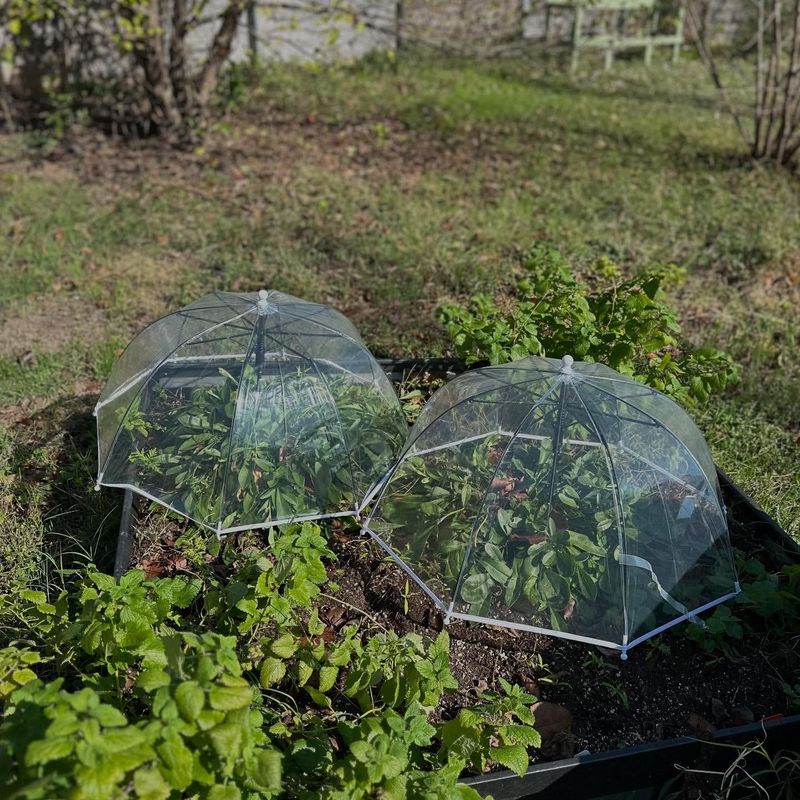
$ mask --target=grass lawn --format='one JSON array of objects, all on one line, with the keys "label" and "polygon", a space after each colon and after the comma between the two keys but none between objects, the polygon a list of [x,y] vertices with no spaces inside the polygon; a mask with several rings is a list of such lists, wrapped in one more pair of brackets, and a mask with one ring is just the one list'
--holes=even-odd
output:
[{"label": "grass lawn", "polygon": [[551,240],[586,273],[599,255],[610,255],[631,272],[651,263],[674,261],[688,267],[690,277],[677,296],[691,339],[728,349],[742,365],[743,382],[699,414],[719,464],[800,540],[800,185],[796,176],[747,162],[730,120],[716,108],[707,78],[696,62],[643,67],[622,62],[608,75],[588,67],[574,78],[523,62],[478,65],[373,59],[352,67],[268,67],[251,86],[234,73],[224,88],[211,134],[201,150],[179,155],[149,141],[123,145],[86,132],[63,144],[22,136],[0,138],[0,527],[0,559],[6,576],[31,577],[43,568],[37,554],[45,541],[49,559],[72,553],[103,560],[114,540],[118,499],[110,492],[92,493],[95,457],[91,408],[120,347],[149,321],[211,289],[253,290],[268,286],[334,305],[350,315],[376,354],[436,354],[447,349],[447,339],[433,316],[437,304],[481,290],[500,293],[513,277],[519,252],[538,240]]}]

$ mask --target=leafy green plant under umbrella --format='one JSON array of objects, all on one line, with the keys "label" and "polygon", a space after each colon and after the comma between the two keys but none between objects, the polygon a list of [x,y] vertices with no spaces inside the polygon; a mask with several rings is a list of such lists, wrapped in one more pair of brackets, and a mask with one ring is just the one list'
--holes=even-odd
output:
[{"label": "leafy green plant under umbrella", "polygon": [[367,491],[386,471],[405,438],[406,428],[399,402],[381,369],[346,319],[332,309],[273,292],[258,296],[221,293],[208,296],[145,329],[131,344],[118,363],[98,404],[99,483],[133,489],[220,533],[302,519],[354,514]]}]

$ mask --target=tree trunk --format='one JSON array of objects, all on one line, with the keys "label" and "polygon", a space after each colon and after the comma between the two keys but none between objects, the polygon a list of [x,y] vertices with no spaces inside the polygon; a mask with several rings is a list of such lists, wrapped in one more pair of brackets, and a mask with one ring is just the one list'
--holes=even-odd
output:
[{"label": "tree trunk", "polygon": [[198,102],[203,106],[207,104],[218,82],[221,70],[230,54],[240,18],[246,7],[246,0],[230,0],[221,15],[221,23],[210,49],[208,56],[199,73],[196,84]]},{"label": "tree trunk", "polygon": [[188,13],[186,0],[172,0],[172,14],[169,56],[169,73],[173,98],[178,112],[182,119],[182,133],[187,133],[189,122],[199,114],[187,74],[186,39],[188,32]]},{"label": "tree trunk", "polygon": [[134,55],[144,74],[144,88],[151,107],[152,119],[159,131],[172,135],[181,132],[183,127],[183,118],[177,107],[168,77],[163,47],[163,37],[161,33],[161,0],[149,0],[146,17],[149,30],[147,35],[138,38],[134,46]]}]

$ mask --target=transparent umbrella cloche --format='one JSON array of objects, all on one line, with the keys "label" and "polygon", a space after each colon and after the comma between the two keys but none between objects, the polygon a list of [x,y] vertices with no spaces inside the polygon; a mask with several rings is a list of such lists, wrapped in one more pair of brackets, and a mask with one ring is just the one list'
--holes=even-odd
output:
[{"label": "transparent umbrella cloche", "polygon": [[630,647],[735,595],[739,590],[715,468],[703,436],[686,412],[668,397],[599,363],[576,363],[567,355],[562,361],[538,358],[469,371],[442,387],[422,411],[397,462],[373,493],[374,506],[363,526],[429,595],[448,620],[461,619],[544,633],[613,648],[625,658]]},{"label": "transparent umbrella cloche", "polygon": [[258,294],[214,293],[154,322],[133,339],[115,366],[95,409],[98,434],[98,485],[129,488],[184,515],[219,534],[306,519],[356,514],[368,490],[389,468],[408,432],[397,396],[382,369],[364,345],[352,324],[335,309],[278,292],[261,290]]}]

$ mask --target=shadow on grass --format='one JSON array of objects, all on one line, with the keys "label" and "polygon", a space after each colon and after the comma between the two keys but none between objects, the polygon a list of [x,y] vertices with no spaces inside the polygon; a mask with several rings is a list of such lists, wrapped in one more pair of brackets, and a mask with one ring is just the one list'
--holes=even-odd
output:
[{"label": "shadow on grass", "polygon": [[72,571],[93,562],[103,571],[111,572],[123,494],[114,490],[93,491],[96,468],[96,429],[91,410],[96,399],[94,393],[57,400],[35,414],[27,426],[31,431],[16,437],[12,454],[12,463],[19,477],[19,495],[28,511],[35,504],[37,514],[42,520],[40,580],[44,585],[66,584]]}]

